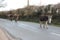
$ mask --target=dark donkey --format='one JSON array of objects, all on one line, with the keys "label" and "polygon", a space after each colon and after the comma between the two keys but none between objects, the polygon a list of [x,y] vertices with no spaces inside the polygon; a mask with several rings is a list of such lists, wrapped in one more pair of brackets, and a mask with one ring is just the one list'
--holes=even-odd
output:
[{"label": "dark donkey", "polygon": [[13,19],[13,15],[14,14],[10,13],[7,15],[8,19],[12,21]]},{"label": "dark donkey", "polygon": [[47,22],[48,24],[48,16],[43,14],[44,15],[40,15],[39,17],[40,27],[43,28],[47,28],[48,30]]}]

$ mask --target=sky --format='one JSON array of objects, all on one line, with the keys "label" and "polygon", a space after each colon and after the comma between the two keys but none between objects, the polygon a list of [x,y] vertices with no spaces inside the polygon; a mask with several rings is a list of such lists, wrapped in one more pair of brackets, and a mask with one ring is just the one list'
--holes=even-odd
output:
[{"label": "sky", "polygon": [[[25,8],[23,7],[27,6],[27,0],[5,0],[5,3],[8,5],[5,7],[0,8],[0,11],[9,10],[11,10],[19,8]],[[28,4],[33,5],[39,6],[43,5],[54,4],[60,3],[60,0],[28,0],[31,2]]]}]

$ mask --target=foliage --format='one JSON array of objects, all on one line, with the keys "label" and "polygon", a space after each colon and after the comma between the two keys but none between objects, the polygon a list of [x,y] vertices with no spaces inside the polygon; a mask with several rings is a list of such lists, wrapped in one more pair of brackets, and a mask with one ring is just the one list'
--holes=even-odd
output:
[{"label": "foliage", "polygon": [[[0,18],[7,18],[7,16],[10,12],[12,14],[16,13],[20,15],[19,18],[20,16],[19,20],[27,21],[38,22],[39,22],[39,15],[43,14],[41,13],[48,14],[49,14],[48,11],[51,11],[52,16],[53,14],[52,23],[55,24],[59,24],[60,26],[60,14],[57,14],[56,11],[57,9],[53,7],[50,6],[52,5],[46,5],[48,6],[40,7],[37,9],[36,8],[37,12],[35,12],[35,8],[33,11],[34,6],[32,9],[31,7],[27,9],[27,8],[20,9],[8,11],[6,12],[0,12]],[[51,9],[50,10],[50,8],[51,8]],[[29,10],[28,11],[28,9],[29,9]],[[45,12],[43,12],[43,11],[44,11]],[[54,23],[54,21],[55,21],[55,22]]]}]

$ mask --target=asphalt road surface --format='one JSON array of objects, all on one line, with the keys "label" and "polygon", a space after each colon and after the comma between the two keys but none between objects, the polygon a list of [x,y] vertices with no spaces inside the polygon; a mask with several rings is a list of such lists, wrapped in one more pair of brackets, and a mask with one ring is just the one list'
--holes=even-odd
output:
[{"label": "asphalt road surface", "polygon": [[16,40],[60,40],[60,27],[57,27],[52,25],[48,25],[48,29],[41,29],[39,25],[39,23],[28,22],[22,21],[17,21],[17,22],[4,19],[0,19],[0,27],[1,27],[7,31],[7,34],[8,32],[10,36],[14,38],[16,38]]}]

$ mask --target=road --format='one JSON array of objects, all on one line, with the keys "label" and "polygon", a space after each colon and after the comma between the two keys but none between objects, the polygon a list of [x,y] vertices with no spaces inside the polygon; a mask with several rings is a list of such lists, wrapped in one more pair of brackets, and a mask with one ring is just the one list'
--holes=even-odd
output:
[{"label": "road", "polygon": [[28,22],[22,21],[17,21],[17,22],[4,19],[0,19],[0,27],[4,28],[7,32],[8,34],[9,32],[9,35],[17,40],[60,40],[60,27],[57,27],[52,25],[48,25],[48,29],[42,29],[39,27],[39,23]]}]

